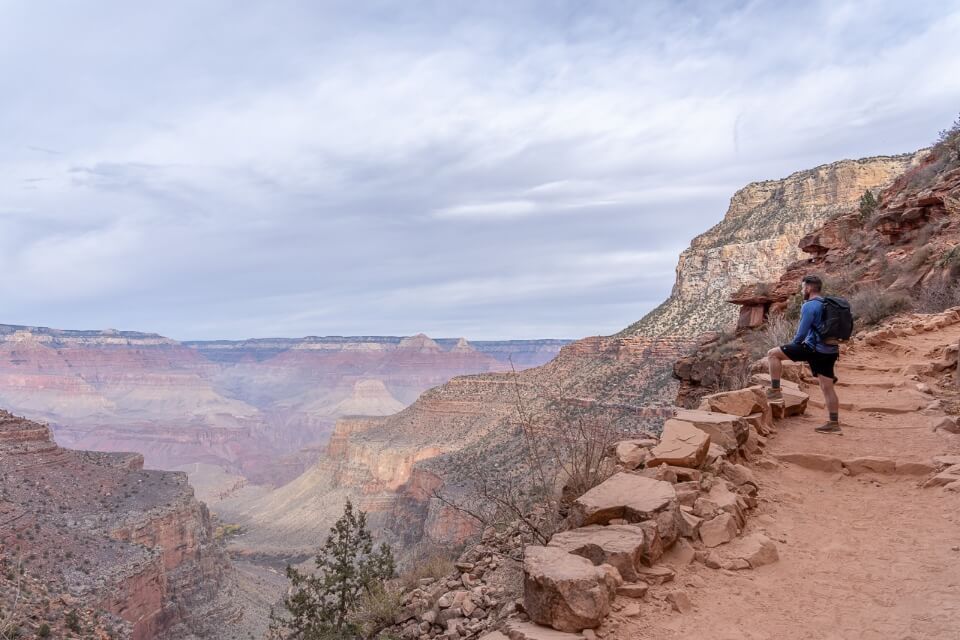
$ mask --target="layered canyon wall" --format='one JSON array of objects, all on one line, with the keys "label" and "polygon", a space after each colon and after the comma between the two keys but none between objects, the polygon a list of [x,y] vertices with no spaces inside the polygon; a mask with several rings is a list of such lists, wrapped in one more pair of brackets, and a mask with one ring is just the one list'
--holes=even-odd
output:
[{"label": "layered canyon wall", "polygon": [[207,507],[197,501],[184,473],[143,470],[143,457],[137,454],[76,451],[56,446],[47,427],[0,410],[0,557],[15,560],[30,578],[43,584],[49,600],[28,606],[50,606],[50,600],[74,610],[109,613],[107,620],[114,620],[113,637],[129,637],[136,640],[183,638],[182,629],[200,630],[217,623],[227,632],[223,620],[243,618],[221,591],[230,580],[232,569],[223,549],[215,541]]},{"label": "layered canyon wall", "polygon": [[737,309],[725,301],[743,285],[772,280],[789,265],[804,256],[798,247],[799,240],[828,220],[855,207],[866,190],[878,191],[889,185],[899,175],[919,162],[927,151],[923,150],[915,153],[840,161],[792,174],[786,178],[752,183],[735,193],[722,222],[692,240],[690,247],[681,253],[676,269],[676,282],[669,299],[627,330],[631,333],[653,334],[678,333],[695,336],[735,322]]},{"label": "layered canyon wall", "polygon": [[433,340],[425,336],[389,337],[277,339],[181,343],[155,334],[112,331],[73,331],[0,324],[0,404],[52,426],[58,442],[64,446],[105,451],[130,450],[143,453],[148,467],[223,469],[257,483],[282,484],[304,471],[318,445],[324,443],[338,417],[355,414],[385,415],[399,411],[423,391],[461,374],[508,370],[510,358],[519,364],[541,364],[555,355],[564,340],[513,341],[472,344],[462,339]]}]

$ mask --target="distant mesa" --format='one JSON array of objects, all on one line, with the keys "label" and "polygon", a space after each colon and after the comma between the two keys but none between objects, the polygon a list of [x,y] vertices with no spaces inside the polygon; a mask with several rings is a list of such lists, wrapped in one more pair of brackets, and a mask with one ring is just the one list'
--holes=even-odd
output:
[{"label": "distant mesa", "polygon": [[414,350],[424,352],[441,352],[442,350],[437,342],[422,333],[404,338],[400,341],[399,348],[407,350]]},{"label": "distant mesa", "polygon": [[368,379],[355,382],[351,395],[336,405],[334,414],[344,416],[352,415],[375,416],[386,416],[403,410],[407,406],[393,396],[382,381],[377,379]]},{"label": "distant mesa", "polygon": [[451,348],[451,352],[456,353],[475,353],[476,351],[473,347],[465,338],[461,337],[457,341],[455,345]]}]

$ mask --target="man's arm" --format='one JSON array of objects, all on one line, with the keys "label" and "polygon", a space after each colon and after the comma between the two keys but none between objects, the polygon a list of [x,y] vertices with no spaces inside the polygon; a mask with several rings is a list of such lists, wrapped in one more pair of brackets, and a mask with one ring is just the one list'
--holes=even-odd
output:
[{"label": "man's arm", "polygon": [[793,344],[799,345],[803,343],[813,324],[815,313],[813,304],[803,303],[801,310],[799,325],[795,336],[793,340]]}]

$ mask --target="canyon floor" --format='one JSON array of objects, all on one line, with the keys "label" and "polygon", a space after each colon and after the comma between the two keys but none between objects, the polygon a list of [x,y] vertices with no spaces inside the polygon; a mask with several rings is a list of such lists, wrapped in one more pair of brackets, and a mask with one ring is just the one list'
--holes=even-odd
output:
[{"label": "canyon floor", "polygon": [[750,519],[747,532],[761,531],[778,542],[780,562],[751,571],[712,570],[701,564],[676,564],[677,578],[663,590],[685,589],[695,607],[687,613],[676,613],[652,591],[637,617],[620,616],[615,632],[603,635],[619,640],[706,637],[717,639],[799,638],[832,640],[931,639],[960,639],[960,492],[921,487],[916,476],[814,470],[776,459],[787,453],[818,453],[840,461],[871,455],[903,462],[928,462],[935,456],[960,453],[960,436],[932,431],[931,426],[943,413],[925,408],[935,399],[955,408],[960,388],[935,388],[934,395],[920,393],[916,373],[928,365],[937,349],[960,341],[960,323],[933,332],[892,338],[874,346],[859,344],[842,357],[838,369],[844,436],[820,435],[812,430],[823,421],[821,394],[816,387],[810,388],[811,406],[806,415],[783,420],[767,448],[768,463],[755,467],[762,499],[756,515]]}]

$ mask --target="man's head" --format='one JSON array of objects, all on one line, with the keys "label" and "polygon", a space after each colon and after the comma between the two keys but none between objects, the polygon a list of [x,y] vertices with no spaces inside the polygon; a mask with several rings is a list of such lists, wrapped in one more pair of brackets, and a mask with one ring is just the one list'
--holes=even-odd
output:
[{"label": "man's head", "polygon": [[815,275],[806,275],[802,281],[802,291],[803,299],[807,300],[820,294],[823,286],[821,278]]}]

